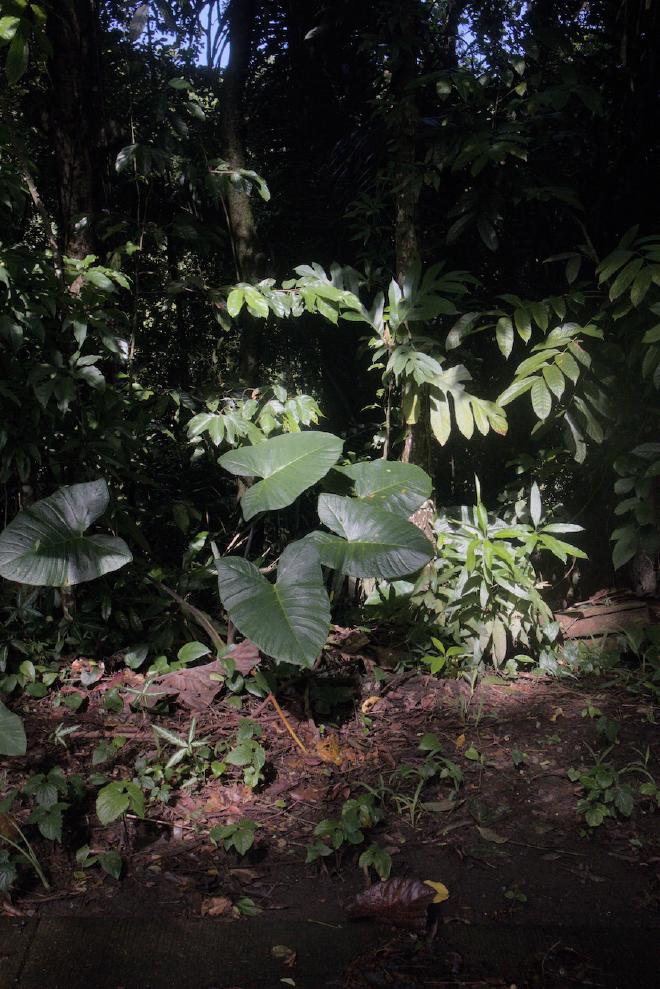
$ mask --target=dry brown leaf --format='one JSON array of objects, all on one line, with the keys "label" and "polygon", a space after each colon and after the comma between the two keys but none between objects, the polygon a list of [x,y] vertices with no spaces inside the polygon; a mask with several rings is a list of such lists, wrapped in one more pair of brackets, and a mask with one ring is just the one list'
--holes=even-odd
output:
[{"label": "dry brown leaf", "polygon": [[357,652],[369,643],[369,638],[365,633],[358,629],[333,626],[328,642],[329,645],[339,648],[343,653],[352,654]]},{"label": "dry brown leaf", "polygon": [[230,899],[226,897],[218,896],[220,897],[213,897],[203,900],[201,905],[200,912],[202,916],[214,917],[221,916],[233,916],[232,910],[233,905]]},{"label": "dry brown leaf", "polygon": [[372,695],[363,702],[361,706],[361,710],[362,714],[367,715],[371,712],[373,708],[378,702],[381,698],[377,695]]},{"label": "dry brown leaf", "polygon": [[209,707],[222,686],[222,682],[211,678],[211,674],[222,674],[218,662],[214,661],[200,666],[187,668],[170,672],[154,679],[145,692],[146,696],[145,701],[148,707],[153,706],[163,695],[170,696],[176,696],[177,701],[184,706],[195,712],[203,712]]},{"label": "dry brown leaf", "polygon": [[311,784],[299,787],[290,791],[290,796],[294,801],[309,803],[318,803],[325,799],[327,795],[327,786],[320,784]]},{"label": "dry brown leaf", "polygon": [[234,663],[236,670],[244,676],[248,675],[261,661],[261,656],[258,648],[250,639],[245,639],[239,645],[235,646],[228,656]]},{"label": "dry brown leaf", "polygon": [[338,740],[336,736],[331,734],[317,742],[315,747],[317,755],[325,762],[340,766],[343,761],[342,751]]},{"label": "dry brown leaf", "polygon": [[429,908],[433,904],[437,894],[437,890],[417,879],[393,878],[377,884],[357,896],[348,909],[349,916],[359,918],[372,917],[378,921],[415,931],[423,931],[429,922]]}]

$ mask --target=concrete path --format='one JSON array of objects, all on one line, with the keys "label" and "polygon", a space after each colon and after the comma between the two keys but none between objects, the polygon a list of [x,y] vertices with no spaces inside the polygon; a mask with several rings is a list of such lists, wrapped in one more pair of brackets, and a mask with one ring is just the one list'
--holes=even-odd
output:
[{"label": "concrete path", "polygon": [[[151,989],[279,989],[292,984],[297,989],[320,989],[337,985],[342,971],[352,959],[389,938],[392,932],[371,923],[347,923],[338,927],[299,921],[254,919],[234,924],[208,920],[182,921],[101,917],[77,918],[56,917],[22,922],[0,921],[0,989]],[[470,966],[476,964],[486,975],[503,977],[520,986],[543,954],[560,944],[587,956],[604,974],[594,983],[612,989],[650,989],[660,985],[660,945],[657,930],[540,927],[451,925],[442,929],[441,937],[449,950],[459,952]],[[284,944],[297,951],[296,965],[290,969],[271,955],[272,946]],[[569,977],[565,986],[576,985]]]}]

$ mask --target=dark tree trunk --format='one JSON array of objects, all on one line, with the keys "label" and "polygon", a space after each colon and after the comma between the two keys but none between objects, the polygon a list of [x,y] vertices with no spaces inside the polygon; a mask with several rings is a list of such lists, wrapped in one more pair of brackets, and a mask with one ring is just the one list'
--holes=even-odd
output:
[{"label": "dark tree trunk", "polygon": [[[422,14],[418,0],[410,0],[401,8],[400,21],[401,36],[394,50],[391,89],[393,108],[392,120],[396,129],[393,141],[394,181],[394,226],[396,279],[402,284],[406,275],[419,260],[419,252],[416,217],[419,188],[416,170],[416,142],[418,113],[413,85],[418,73],[420,27]],[[417,464],[430,471],[430,430],[427,400],[423,400],[417,423],[406,425],[401,461]]]},{"label": "dark tree trunk", "polygon": [[[393,120],[396,128],[393,148],[395,207],[395,263],[397,280],[402,284],[406,274],[420,259],[417,220],[417,208],[421,184],[416,165],[416,146],[418,114],[414,84],[421,72],[425,54],[423,47],[425,13],[419,0],[408,0],[400,6],[399,21],[401,36],[394,50],[391,90],[394,111]],[[430,407],[428,389],[424,388],[420,396],[417,422],[406,426],[401,460],[419,465],[432,475],[432,466],[434,441],[430,425]],[[448,69],[455,66],[455,41],[462,5],[452,0],[446,5],[444,31],[439,48],[435,53],[434,64],[427,67]]]},{"label": "dark tree trunk", "polygon": [[102,168],[100,145],[103,106],[102,101],[100,60],[98,42],[98,10],[96,0],[59,0],[52,4],[48,15],[47,30],[52,52],[48,65],[51,88],[49,97],[48,122],[57,175],[58,225],[62,253],[77,258],[96,252],[95,223],[102,205]]},{"label": "dark tree trunk", "polygon": [[[237,169],[245,168],[245,158],[242,134],[242,122],[244,107],[244,90],[250,62],[256,7],[256,0],[231,0],[228,12],[228,22],[230,54],[224,77],[222,93],[222,128],[225,157],[231,167]],[[229,183],[226,201],[238,277],[241,281],[255,282],[263,278],[264,258],[259,246],[257,230],[250,198],[239,185]],[[245,313],[241,321],[239,373],[242,380],[251,385],[256,384],[263,335],[262,322]]]}]

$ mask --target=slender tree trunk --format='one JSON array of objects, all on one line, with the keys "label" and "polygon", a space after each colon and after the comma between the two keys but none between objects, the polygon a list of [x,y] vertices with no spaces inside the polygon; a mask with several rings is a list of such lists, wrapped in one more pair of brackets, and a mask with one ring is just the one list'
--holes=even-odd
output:
[{"label": "slender tree trunk", "polygon": [[[396,129],[393,148],[394,170],[394,226],[396,278],[402,285],[406,275],[420,259],[417,230],[417,206],[419,195],[419,186],[416,171],[416,142],[418,114],[413,84],[418,74],[419,46],[422,12],[418,0],[409,0],[401,9],[400,18],[401,35],[393,61],[391,88],[394,113],[392,119]],[[401,461],[417,464],[430,472],[431,466],[431,440],[428,409],[428,398],[423,396],[417,423],[406,425]]]},{"label": "slender tree trunk", "polygon": [[[417,209],[421,183],[416,168],[416,146],[418,114],[414,84],[423,71],[422,64],[425,53],[422,47],[427,14],[420,0],[408,0],[398,6],[400,38],[394,49],[391,89],[394,113],[392,118],[396,129],[393,149],[394,169],[396,278],[402,284],[406,274],[420,259],[417,219]],[[416,423],[406,424],[401,460],[419,465],[432,475],[434,441],[430,425],[430,405],[428,389],[424,388],[421,393]],[[439,49],[436,50],[433,68],[455,68],[455,39],[463,5],[455,0],[448,0],[445,12],[445,26]]]},{"label": "slender tree trunk", "polygon": [[[222,130],[226,160],[233,169],[245,168],[245,158],[241,127],[244,107],[244,93],[251,55],[257,0],[230,0],[228,20],[230,54],[224,77],[222,96]],[[250,199],[244,190],[238,185],[230,183],[226,196],[226,204],[238,276],[241,281],[256,282],[263,277],[264,257],[259,245],[256,225]],[[261,322],[245,313],[241,321],[239,372],[241,378],[249,385],[256,384],[263,335]]]},{"label": "slender tree trunk", "polygon": [[58,225],[62,253],[78,259],[95,252],[96,241],[94,225],[102,204],[102,170],[100,156],[100,138],[103,115],[98,37],[98,9],[96,0],[60,0],[49,7],[47,31],[52,50],[48,65],[51,89],[47,114],[57,176]]}]

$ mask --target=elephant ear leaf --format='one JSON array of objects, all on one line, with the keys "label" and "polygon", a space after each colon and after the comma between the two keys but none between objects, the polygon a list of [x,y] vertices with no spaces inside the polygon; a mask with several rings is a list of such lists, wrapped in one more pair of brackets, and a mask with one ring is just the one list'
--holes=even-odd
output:
[{"label": "elephant ear leaf", "polygon": [[70,586],[97,578],[120,568],[132,560],[132,555],[125,542],[120,538],[104,535],[86,535],[86,529],[106,510],[109,500],[108,488],[104,479],[60,488],[53,495],[34,504],[18,514],[0,535],[0,576],[13,581],[38,586]]},{"label": "elephant ear leaf", "polygon": [[432,557],[432,547],[429,541],[415,525],[395,514],[356,499],[332,495],[321,495],[318,504],[318,513],[321,520],[335,535],[317,532],[308,537],[317,546],[322,564],[352,576],[359,577],[398,578],[415,572],[423,567]]},{"label": "elephant ear leaf", "polygon": [[25,732],[21,718],[9,710],[5,705],[0,702],[0,754],[7,756],[20,756],[25,754],[27,745]]},{"label": "elephant ear leaf", "polygon": [[261,651],[277,660],[284,661],[303,667],[311,667],[325,644],[330,624],[330,605],[323,582],[318,551],[315,546],[306,541],[298,541],[285,549],[280,558],[276,584],[270,583],[252,563],[242,558],[232,557],[215,559],[220,597],[230,619],[243,635],[257,645]]},{"label": "elephant ear leaf", "polygon": [[335,469],[353,482],[355,496],[360,500],[405,518],[409,517],[431,496],[432,486],[431,478],[423,469],[416,465],[379,459],[369,462],[362,462]]},{"label": "elephant ear leaf", "polygon": [[284,508],[293,503],[300,494],[323,478],[340,457],[343,444],[341,439],[329,433],[310,431],[286,434],[224,454],[219,460],[219,464],[230,473],[245,477],[258,477],[263,478],[248,489],[240,501],[246,522],[261,512]]}]

